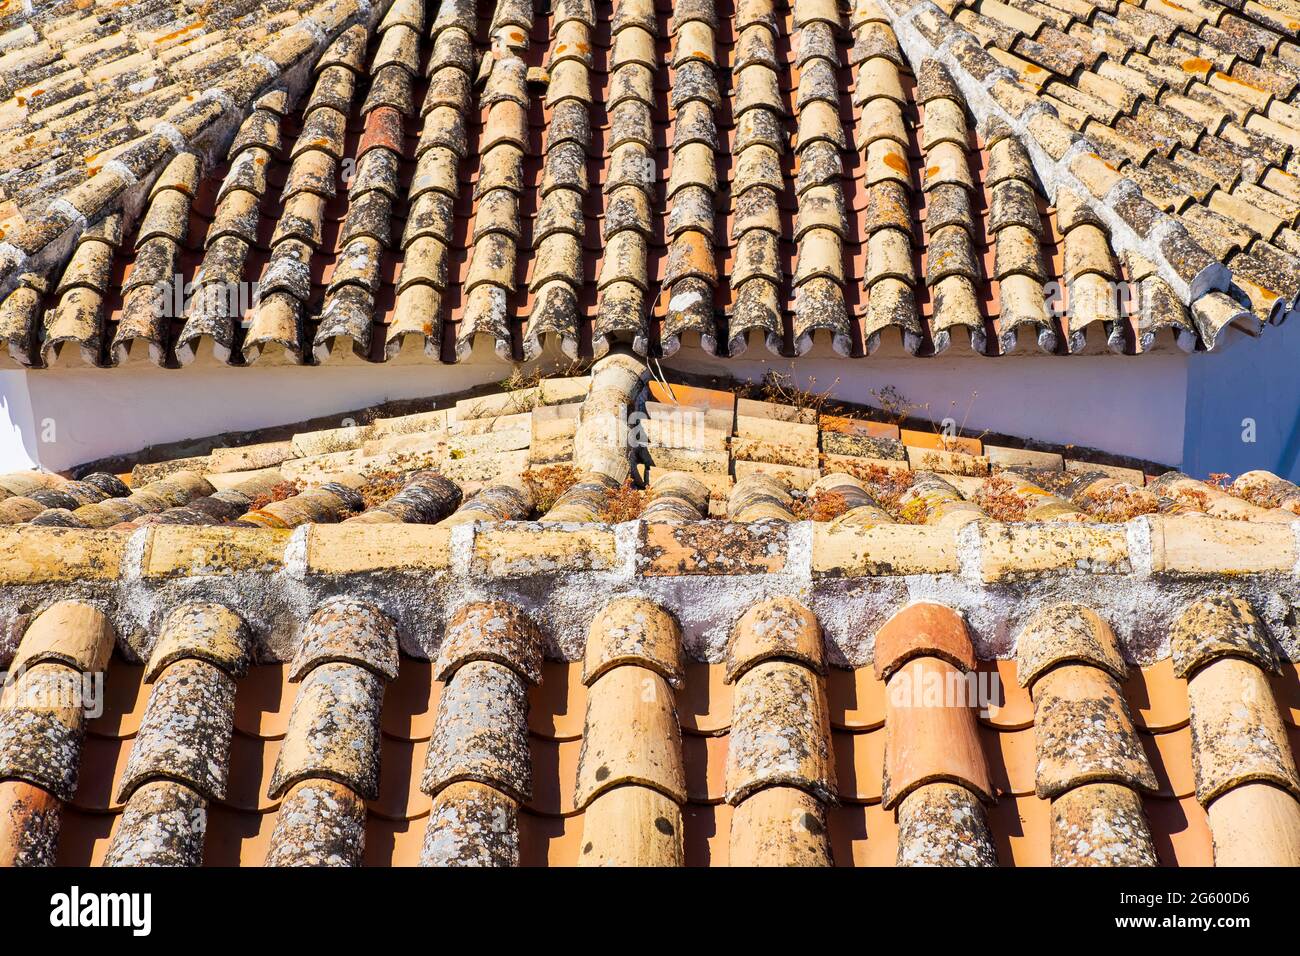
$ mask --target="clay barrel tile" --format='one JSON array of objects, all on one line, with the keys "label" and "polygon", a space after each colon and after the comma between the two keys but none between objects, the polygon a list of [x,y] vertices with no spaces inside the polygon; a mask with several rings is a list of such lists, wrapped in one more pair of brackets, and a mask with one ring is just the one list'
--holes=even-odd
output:
[{"label": "clay barrel tile", "polygon": [[509,668],[530,684],[540,684],[543,649],[542,637],[536,626],[526,614],[514,604],[502,601],[485,601],[466,604],[455,612],[447,625],[434,669],[435,679],[449,682],[460,667],[475,661],[491,661]]},{"label": "clay barrel tile", "polygon": [[83,676],[61,664],[41,663],[27,668],[6,685],[0,697],[0,780],[22,780],[45,788],[65,803],[76,793],[85,719]]},{"label": "clay barrel tile", "polygon": [[207,801],[204,796],[184,784],[168,780],[156,780],[145,784],[135,791],[124,809],[104,859],[104,866],[148,866],[194,867],[202,865]]},{"label": "clay barrel tile", "polygon": [[488,485],[482,488],[472,497],[461,505],[455,513],[438,523],[443,526],[454,526],[482,521],[524,520],[533,509],[533,497],[526,488],[502,482]]},{"label": "clay barrel tile", "polygon": [[1053,667],[1066,662],[1092,665],[1106,671],[1122,682],[1127,678],[1127,667],[1111,629],[1093,610],[1081,604],[1063,603],[1044,608],[1030,617],[1017,637],[1017,680],[1021,687],[1032,688],[1033,682]]},{"label": "clay barrel tile", "polygon": [[1140,795],[1128,786],[1110,783],[1084,784],[1068,791],[1051,801],[1052,822],[1051,853],[1053,866],[1154,866],[1158,864]]},{"label": "clay barrel tile", "polygon": [[972,521],[987,517],[979,505],[966,499],[950,484],[938,475],[928,472],[915,473],[911,486],[900,495],[899,504],[905,513],[916,513],[918,517],[925,518],[923,523],[934,525],[963,525]]},{"label": "clay barrel tile", "polygon": [[1099,668],[1086,665],[1064,664],[1046,673],[1034,684],[1036,769],[1036,793],[1043,798],[1054,798],[1085,783],[1114,782],[1139,790],[1154,791],[1158,786],[1155,775],[1137,737],[1124,698],[1114,677]]},{"label": "clay barrel tile", "polygon": [[1233,657],[1223,657],[1197,671],[1188,683],[1197,800],[1206,805],[1231,789],[1251,781],[1271,782],[1300,799],[1300,782],[1286,734],[1267,676],[1253,663]]},{"label": "clay barrel tile", "polygon": [[210,799],[225,799],[230,741],[233,728],[235,685],[233,679],[217,667],[203,660],[184,659],[168,667],[154,684],[117,793],[117,800],[124,801],[142,784],[155,779],[169,779],[181,782]]},{"label": "clay barrel tile", "polygon": [[584,658],[583,683],[589,687],[604,674],[621,665],[635,664],[658,673],[675,689],[681,689],[684,681],[680,628],[672,614],[650,601],[642,598],[629,597],[614,600],[605,606],[592,620]]},{"label": "clay barrel tile", "polygon": [[1221,657],[1229,656],[1248,661],[1269,672],[1277,672],[1278,662],[1268,636],[1247,600],[1226,593],[1203,598],[1188,605],[1174,622],[1170,632],[1171,651],[1176,676],[1187,679],[1202,667]]},{"label": "clay barrel tile", "polygon": [[462,490],[455,482],[441,475],[430,472],[417,472],[408,479],[400,491],[385,502],[361,514],[345,519],[345,523],[409,523],[434,524],[451,515],[462,504]]},{"label": "clay barrel tile", "polygon": [[585,726],[579,758],[575,799],[578,807],[587,807],[598,794],[629,783],[657,790],[679,804],[687,800],[679,727],[675,707],[675,695],[659,672],[635,665],[623,665],[603,673],[588,687]]},{"label": "clay barrel tile", "polygon": [[302,681],[313,669],[326,663],[337,662],[349,663],[368,670],[384,680],[396,679],[399,666],[396,626],[393,621],[370,604],[347,597],[339,597],[327,601],[314,612],[305,625],[297,651],[289,670],[289,681]]},{"label": "clay barrel tile", "polygon": [[163,622],[158,639],[150,655],[145,674],[145,681],[154,682],[170,665],[185,659],[203,660],[215,666],[232,678],[242,677],[246,673],[249,661],[249,633],[246,625],[238,615],[222,605],[211,603],[187,602],[172,610]]},{"label": "clay barrel tile", "polygon": [[898,845],[897,862],[899,866],[932,866],[955,867],[996,866],[997,860],[992,838],[979,797],[966,787],[950,783],[934,783],[910,792],[898,806]]},{"label": "clay barrel tile", "polygon": [[730,832],[729,865],[735,867],[769,866],[774,867],[796,867],[829,866],[832,862],[825,808],[820,801],[805,791],[794,787],[773,786],[761,789],[743,801],[733,812]]},{"label": "clay barrel tile", "polygon": [[421,866],[501,867],[518,866],[519,860],[518,805],[514,799],[489,786],[473,781],[460,781],[447,786],[434,797],[419,860]]},{"label": "clay barrel tile", "polygon": [[587,805],[582,818],[583,832],[579,866],[676,867],[684,865],[683,830],[682,812],[678,802],[658,790],[630,784],[602,792]]},{"label": "clay barrel tile", "polygon": [[59,601],[41,612],[27,629],[10,666],[10,671],[16,673],[42,662],[59,662],[84,673],[101,673],[106,668],[113,649],[114,636],[111,623],[105,614],[95,607],[76,601]]},{"label": "clay barrel tile", "polygon": [[701,519],[707,515],[709,494],[707,486],[690,474],[683,472],[665,472],[652,480],[641,518],[643,522],[677,523]]},{"label": "clay barrel tile", "polygon": [[531,761],[527,730],[527,684],[515,670],[492,661],[474,660],[461,666],[441,693],[434,728],[419,789],[435,797],[446,786],[465,779],[496,788],[521,803],[532,798]]},{"label": "clay barrel tile", "polygon": [[365,799],[374,799],[378,795],[379,715],[384,683],[375,673],[349,663],[329,662],[315,667],[305,677],[295,698],[285,736],[267,793],[273,800],[282,797],[293,784],[311,778],[322,778],[341,782]]},{"label": "clay barrel tile", "polygon": [[733,628],[727,650],[726,683],[734,683],[748,670],[758,664],[770,660],[784,660],[802,664],[823,677],[825,672],[821,627],[812,611],[795,599],[783,596],[763,601],[747,610]]},{"label": "clay barrel tile", "polygon": [[920,602],[907,606],[898,612],[877,632],[875,640],[874,665],[877,678],[886,680],[904,664],[917,657],[932,657],[947,661],[963,672],[973,671],[975,667],[974,651],[964,623],[959,614],[948,606],[927,602]]},{"label": "clay barrel tile", "polygon": [[829,708],[821,679],[805,666],[780,660],[761,663],[746,671],[736,685],[726,767],[726,800],[734,806],[761,788],[772,785],[787,785],[802,788],[823,802],[835,802],[835,779],[834,758],[830,743]]},{"label": "clay barrel tile", "polygon": [[737,481],[729,496],[727,504],[727,515],[729,520],[737,522],[776,521],[791,522],[795,520],[791,507],[792,501],[786,482],[770,474],[757,472]]},{"label": "clay barrel tile", "polygon": [[1300,804],[1292,795],[1268,783],[1247,783],[1223,794],[1209,805],[1208,813],[1214,848],[1215,866],[1300,866]]},{"label": "clay barrel tile", "polygon": [[914,658],[892,673],[886,686],[885,761],[882,796],[884,806],[889,810],[916,788],[939,782],[959,783],[986,801],[992,802],[992,788],[985,758],[980,745],[971,692],[973,672],[965,673],[945,659],[927,656]]},{"label": "clay barrel tile", "polygon": [[61,804],[57,797],[41,787],[19,780],[0,781],[0,867],[49,867],[55,864],[61,817]]},{"label": "clay barrel tile", "polygon": [[[564,491],[547,512],[538,520],[544,524],[571,522],[581,523],[600,522],[606,505],[617,484],[611,477],[598,473],[590,473]],[[534,451],[538,448],[535,442]]]},{"label": "clay barrel tile", "polygon": [[331,780],[313,779],[298,784],[292,788],[279,807],[270,848],[264,865],[270,867],[354,867],[360,865],[364,846],[366,806],[363,800],[347,786]]}]

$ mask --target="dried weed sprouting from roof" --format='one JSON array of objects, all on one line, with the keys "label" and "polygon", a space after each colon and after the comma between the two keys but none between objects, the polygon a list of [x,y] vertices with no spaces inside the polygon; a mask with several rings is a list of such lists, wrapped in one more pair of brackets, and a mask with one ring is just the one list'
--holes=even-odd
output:
[{"label": "dried weed sprouting from roof", "polygon": [[571,465],[562,464],[529,469],[523,472],[522,478],[533,498],[535,510],[539,514],[545,514],[552,508],[561,496],[577,483],[580,477],[578,470]]},{"label": "dried weed sprouting from roof", "polygon": [[401,490],[410,476],[410,472],[393,470],[371,472],[363,485],[357,489],[364,502],[364,510],[370,510],[384,504]]},{"label": "dried weed sprouting from roof", "polygon": [[994,475],[983,482],[977,490],[975,496],[975,501],[991,518],[1001,521],[1023,521],[1027,509],[1025,503],[1013,492],[1014,484],[1003,475]]},{"label": "dried weed sprouting from roof", "polygon": [[888,512],[896,516],[901,512],[900,496],[914,483],[914,473],[904,468],[892,468],[875,464],[861,464],[847,461],[840,468],[846,473],[862,482],[873,499]]},{"label": "dried weed sprouting from roof", "polygon": [[843,515],[847,510],[847,499],[841,493],[833,491],[823,491],[814,495],[794,500],[792,510],[796,518],[801,521],[828,522]]},{"label": "dried weed sprouting from roof", "polygon": [[248,511],[255,511],[265,507],[269,504],[296,496],[302,491],[302,486],[299,482],[286,480],[276,484],[269,493],[256,496],[249,504]]},{"label": "dried weed sprouting from roof", "polygon": [[1087,492],[1081,496],[1078,502],[1092,517],[1104,522],[1122,523],[1140,515],[1158,511],[1158,502],[1153,495],[1138,493],[1129,488],[1112,486],[1093,492]]},{"label": "dried weed sprouting from roof", "polygon": [[602,510],[602,520],[611,524],[634,520],[640,516],[644,507],[646,492],[637,488],[629,478],[623,484],[608,495]]},{"label": "dried weed sprouting from roof", "polygon": [[823,391],[818,391],[815,376],[807,377],[807,387],[799,387],[793,364],[789,372],[769,369],[758,384],[748,384],[736,391],[739,396],[767,402],[790,406],[803,410],[811,410],[819,414],[831,399],[831,394],[839,383],[838,377]]}]

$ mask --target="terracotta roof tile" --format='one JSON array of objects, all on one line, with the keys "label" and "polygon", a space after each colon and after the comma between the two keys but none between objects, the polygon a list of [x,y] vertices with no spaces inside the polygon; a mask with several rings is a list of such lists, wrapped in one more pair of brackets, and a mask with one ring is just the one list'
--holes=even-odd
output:
[{"label": "terracotta roof tile", "polygon": [[[1171,337],[1187,348],[1212,347],[1225,324],[1280,318],[1293,306],[1295,202],[1286,134],[1295,123],[1295,84],[1276,55],[1277,27],[1251,13],[1202,22],[1116,8],[1120,19],[1067,4],[963,4],[925,23],[908,7],[872,5],[845,21],[837,9],[637,10],[581,5],[540,13],[519,6],[489,25],[486,10],[463,8],[423,24],[312,7],[315,29],[245,16],[206,33],[203,48],[157,63],[131,50],[147,42],[137,30],[48,41],[66,117],[26,105],[35,134],[61,138],[115,107],[130,83],[148,75],[166,130],[207,149],[221,123],[243,120],[223,167],[208,150],[203,189],[221,188],[217,220],[189,219],[183,192],[152,187],[138,225],[123,217],[122,243],[80,243],[81,257],[109,260],[108,278],[40,295],[26,275],[67,287],[90,267],[53,238],[95,222],[176,155],[168,135],[142,135],[129,117],[85,140],[110,158],[90,177],[69,166],[66,196],[25,223],[8,241],[2,309],[10,355],[21,364],[126,365],[142,357],[171,368],[211,351],[222,362],[461,361],[482,347],[509,361],[536,359],[551,343],[573,356],[602,355],[613,343],[668,356],[685,345],[733,357],[759,339],[777,354],[803,354],[821,344],[844,356],[863,356],[894,340],[913,355],[944,352],[954,333],[984,355],[1004,355],[1031,342],[1043,351],[1149,351]],[[1038,159],[1054,162],[1115,231],[1077,233],[1062,220],[1064,264],[1051,223],[1057,175],[1037,176]],[[1126,277],[1114,264],[1140,254],[1150,265],[1140,306],[1103,309],[1102,281]],[[299,87],[268,96],[271,62],[283,70],[302,58],[316,62]],[[174,275],[198,288],[181,314],[147,287]],[[101,57],[113,58],[107,94],[77,94]],[[419,234],[434,195],[450,200],[446,229]],[[1051,282],[1070,285],[1063,317],[1044,305]],[[185,94],[225,71],[223,99]],[[138,270],[141,281],[114,296],[96,287]],[[230,303],[222,293],[257,280],[260,296]],[[1193,85],[1179,64],[1192,56],[1209,64]],[[201,261],[185,260],[173,243],[201,242]],[[1134,32],[1159,23],[1159,40],[1137,47]],[[25,197],[29,170],[8,173]],[[278,200],[267,190],[266,175],[287,186]],[[987,78],[993,97],[966,99]],[[1188,138],[1188,123],[1220,134]],[[947,37],[954,56],[932,56]],[[1082,135],[1093,148],[1063,150]],[[1224,227],[1245,237],[1224,245]]]},{"label": "terracotta roof tile", "polygon": [[[114,477],[0,476],[1,505],[30,501],[37,515],[76,514],[83,528],[28,521],[0,529],[0,604],[15,610],[55,604],[25,628],[18,661],[35,661],[0,703],[16,727],[43,720],[53,754],[17,732],[0,749],[0,849],[30,861],[415,865],[425,863],[978,863],[1013,865],[1293,860],[1296,809],[1294,655],[1272,595],[1286,592],[1296,564],[1286,483],[1259,473],[1217,490],[1176,474],[1147,490],[1052,458],[984,477],[933,474],[867,455],[820,457],[846,435],[920,450],[926,434],[644,379],[640,364],[612,356],[581,377],[467,399],[459,405],[165,462],[138,466],[131,487]],[[673,522],[622,520],[642,475],[600,428],[640,397],[651,398],[652,439],[670,444],[673,408],[702,409],[708,469],[650,475]],[[102,715],[29,707],[36,687],[73,687],[107,669]],[[563,461],[577,481],[554,488],[523,472],[535,447],[572,437]],[[736,457],[766,442],[815,453],[804,477],[746,469],[797,467]],[[270,582],[289,574],[316,597],[304,615],[282,604]],[[346,507],[342,523],[293,513],[322,489]],[[168,821],[206,800],[209,826],[201,840]],[[1154,511],[1119,516],[1104,509],[1116,487]],[[726,505],[734,473],[741,523],[702,517]],[[1023,521],[1017,509],[1044,500],[1058,520]],[[263,491],[233,498],[264,466],[277,475]],[[933,581],[930,602],[909,603],[906,582]],[[298,526],[270,529],[242,520],[250,509]],[[926,694],[926,677],[963,695],[956,704]]]}]

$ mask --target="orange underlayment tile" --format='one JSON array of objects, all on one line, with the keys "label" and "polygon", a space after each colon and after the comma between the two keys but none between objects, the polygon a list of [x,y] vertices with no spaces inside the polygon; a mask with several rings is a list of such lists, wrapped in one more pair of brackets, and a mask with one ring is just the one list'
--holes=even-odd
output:
[{"label": "orange underlayment tile", "polygon": [[413,867],[418,865],[427,822],[423,819],[404,821],[388,820],[372,815],[367,819],[363,866],[388,867]]},{"label": "orange underlayment tile", "polygon": [[381,715],[381,729],[384,734],[405,740],[428,740],[432,733],[442,683],[432,680],[432,663],[402,656],[396,679],[388,684],[385,690]]},{"label": "orange underlayment tile", "polygon": [[734,808],[727,804],[708,805],[689,803],[683,809],[683,828],[684,858],[688,867],[720,867],[728,865],[730,826]]},{"label": "orange underlayment tile", "polygon": [[121,738],[134,735],[138,730],[148,697],[149,687],[143,683],[144,666],[129,663],[119,659],[112,659],[106,674],[104,684],[103,713],[87,722],[87,733],[98,736]]},{"label": "orange underlayment tile", "polygon": [[520,844],[520,861],[522,866],[576,866],[580,855],[582,824],[582,815],[563,817],[547,817],[524,811],[519,814]]},{"label": "orange underlayment tile", "polygon": [[724,799],[726,788],[726,763],[728,744],[728,735],[708,736],[684,734],[682,738],[682,753],[688,799],[697,803],[717,803]]},{"label": "orange underlayment tile", "polygon": [[1163,866],[1213,866],[1213,845],[1206,814],[1194,797],[1187,797],[1177,800],[1149,796],[1142,801],[1148,819],[1157,856]]},{"label": "orange underlayment tile", "polygon": [[1294,726],[1300,726],[1300,664],[1288,663],[1282,665],[1280,674],[1272,679],[1273,691],[1284,720]]},{"label": "orange underlayment tile", "polygon": [[61,815],[58,852],[56,860],[58,866],[101,866],[114,831],[120,814],[89,813],[65,806]]},{"label": "orange underlayment tile", "polygon": [[278,806],[280,801],[271,799],[267,792],[281,746],[280,739],[262,740],[237,732],[232,736],[230,758],[230,770],[225,803],[234,808],[251,812],[263,812]]},{"label": "orange underlayment tile", "polygon": [[1193,794],[1195,790],[1191,733],[1190,725],[1157,734],[1139,732],[1138,737],[1150,761],[1160,787],[1160,796],[1171,798],[1182,798]]},{"label": "orange underlayment tile", "polygon": [[208,866],[261,866],[265,861],[274,829],[275,813],[260,814],[215,805],[209,808],[207,833],[204,848],[204,863]]},{"label": "orange underlayment tile", "polygon": [[837,730],[832,733],[832,744],[834,752],[837,793],[841,800],[862,803],[878,802],[882,798],[885,740],[885,731],[852,732]]},{"label": "orange underlayment tile", "polygon": [[986,810],[999,863],[1004,866],[1049,866],[1051,862],[1050,841],[1051,815],[1050,802],[1031,794],[1002,798]]},{"label": "orange underlayment tile", "polygon": [[535,813],[546,815],[568,815],[576,810],[575,796],[577,781],[578,759],[581,748],[581,740],[563,741],[554,741],[530,735],[529,739],[533,771],[533,798],[528,807]]},{"label": "orange underlayment tile", "polygon": [[884,724],[886,693],[884,682],[876,677],[870,666],[852,669],[830,668],[827,673],[826,686],[831,723],[833,727],[857,730],[873,729]]},{"label": "orange underlayment tile", "polygon": [[721,664],[709,664],[686,661],[684,687],[677,692],[677,709],[680,723],[683,731],[703,734],[715,734],[726,730],[730,726],[734,686],[725,682],[725,666]]},{"label": "orange underlayment tile", "polygon": [[529,689],[529,731],[538,736],[555,740],[571,740],[582,736],[586,705],[586,689],[582,682],[582,662],[558,662],[547,660],[542,664],[542,683]]},{"label": "orange underlayment tile", "polygon": [[282,738],[287,728],[292,703],[297,687],[287,681],[287,666],[283,664],[254,665],[238,683],[235,701],[234,727],[248,735],[264,738]]},{"label": "orange underlayment tile", "polygon": [[1035,750],[1035,735],[1032,727],[1015,731],[1001,731],[982,726],[980,734],[981,743],[989,768],[990,780],[997,796],[1032,794],[1035,790],[1037,760]]},{"label": "orange underlayment tile", "polygon": [[[1032,726],[1034,719],[1034,711],[1032,699],[1027,689],[1020,687],[1017,681],[1017,662],[1013,660],[977,661],[977,671],[982,674],[987,673],[992,697],[987,708],[987,715],[979,715],[980,721],[1003,730],[1014,730]],[[990,681],[995,673],[997,677],[996,685]]]},{"label": "orange underlayment tile", "polygon": [[124,775],[134,738],[119,739],[86,737],[83,744],[77,789],[72,800],[74,806],[90,812],[98,812],[121,809],[122,804],[116,800],[118,784]]},{"label": "orange underlayment tile", "polygon": [[1188,722],[1190,714],[1186,683],[1174,675],[1172,659],[1166,658],[1153,665],[1143,668],[1131,667],[1123,689],[1135,725],[1141,729],[1160,731],[1175,728]]},{"label": "orange underlayment tile", "polygon": [[432,799],[421,791],[419,787],[428,749],[428,743],[403,741],[381,736],[379,794],[378,799],[368,802],[367,806],[372,813],[393,820],[406,820],[427,815],[431,811]]},{"label": "orange underlayment tile", "polygon": [[827,809],[827,818],[833,862],[837,866],[856,866],[889,867],[896,865],[898,849],[898,830],[894,812],[883,810],[879,803],[864,805],[843,805]]}]

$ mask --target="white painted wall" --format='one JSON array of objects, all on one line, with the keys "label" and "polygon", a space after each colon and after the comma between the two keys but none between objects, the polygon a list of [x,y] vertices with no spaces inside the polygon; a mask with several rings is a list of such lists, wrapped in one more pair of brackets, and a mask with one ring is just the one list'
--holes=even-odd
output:
[{"label": "white painted wall", "polygon": [[[231,368],[215,366],[165,370],[151,366],[134,369],[54,369],[0,373],[0,410],[10,409],[8,419],[0,419],[0,471],[24,470],[36,464],[55,471],[107,456],[134,452],[152,444],[202,437],[228,431],[280,425],[384,402],[458,391],[502,379],[508,371],[501,363],[451,366],[406,365],[402,366],[272,367]],[[21,442],[9,437],[21,432]]]},{"label": "white painted wall", "polygon": [[[59,369],[0,372],[0,472],[40,466],[57,471],[102,457],[138,451],[152,444],[295,422],[392,400],[434,396],[501,380],[510,370],[495,359],[478,357],[456,366],[415,364],[229,368],[211,365],[169,371],[146,366],[135,369]],[[903,355],[847,361],[833,356],[780,359],[758,348],[737,359],[717,360],[681,352],[663,366],[757,381],[769,370],[795,371],[800,384],[854,402],[877,405],[876,391],[891,385],[910,402],[930,406],[922,416],[940,420],[949,415],[968,429],[993,431],[1060,444],[1074,444],[1178,465],[1182,459],[1188,358],[1180,353],[1128,357],[1108,355],[1059,357],[1031,355],[989,359],[962,353],[923,359]]]},{"label": "white painted wall", "polygon": [[1182,460],[1188,356],[1180,352],[1156,353],[1141,356],[1089,355],[1064,356],[1030,355],[989,358],[959,353],[931,358],[904,356],[847,361],[836,357],[783,359],[750,350],[738,359],[706,361],[672,360],[672,366],[695,372],[726,373],[757,381],[770,369],[788,374],[793,368],[801,385],[821,392],[832,386],[836,398],[877,406],[876,392],[891,385],[911,403],[928,404],[928,411],[917,414],[937,421],[949,416],[972,431],[986,430],[1063,445],[1071,444],[1176,465]]}]

